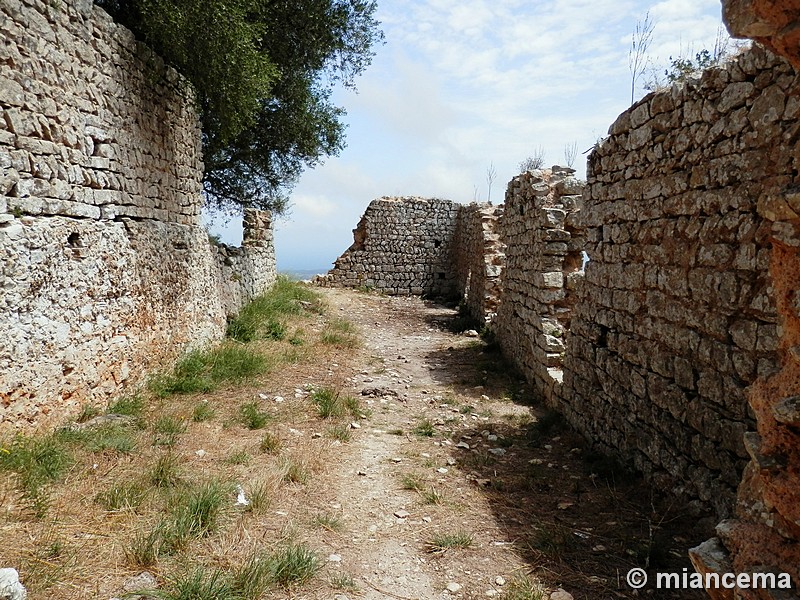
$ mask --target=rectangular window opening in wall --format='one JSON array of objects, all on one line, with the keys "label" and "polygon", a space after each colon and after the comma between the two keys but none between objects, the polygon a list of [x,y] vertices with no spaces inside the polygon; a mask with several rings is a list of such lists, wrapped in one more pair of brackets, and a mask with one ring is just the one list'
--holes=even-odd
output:
[{"label": "rectangular window opening in wall", "polygon": [[434,246],[435,248],[439,248],[441,245],[441,240],[434,240]]},{"label": "rectangular window opening in wall", "polygon": [[438,275],[438,279],[443,280],[445,279],[445,273],[443,272],[439,272]]}]

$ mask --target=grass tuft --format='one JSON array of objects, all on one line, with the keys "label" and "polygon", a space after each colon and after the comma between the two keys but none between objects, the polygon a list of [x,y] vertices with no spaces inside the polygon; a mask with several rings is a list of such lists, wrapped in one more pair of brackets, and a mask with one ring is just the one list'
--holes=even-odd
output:
[{"label": "grass tuft", "polygon": [[328,322],[322,332],[320,340],[323,344],[330,345],[340,348],[357,348],[360,344],[360,340],[357,329],[353,323],[344,319],[338,318]]},{"label": "grass tuft", "polygon": [[444,494],[435,488],[431,487],[426,490],[420,492],[422,497],[425,504],[430,504],[439,505],[444,503],[445,499]]},{"label": "grass tuft", "polygon": [[443,533],[435,534],[427,543],[430,552],[444,552],[449,549],[465,549],[471,546],[473,542],[472,535],[464,531],[458,531],[454,533]]},{"label": "grass tuft", "polygon": [[147,494],[146,489],[139,484],[135,483],[119,483],[114,485],[106,491],[98,493],[94,500],[107,511],[130,510],[136,510],[144,500]]},{"label": "grass tuft", "polygon": [[357,398],[347,395],[343,395],[338,391],[328,387],[324,387],[314,391],[311,396],[311,400],[316,404],[318,413],[323,418],[340,418],[349,415],[359,419],[362,415],[362,410],[360,402]]},{"label": "grass tuft", "polygon": [[167,488],[176,486],[182,481],[180,465],[180,458],[176,455],[169,452],[161,455],[149,471],[148,476],[149,481],[154,487],[161,488]]},{"label": "grass tuft", "polygon": [[240,405],[240,410],[239,410],[241,422],[250,430],[262,429],[271,419],[270,415],[265,411],[260,411],[258,402],[253,401]]},{"label": "grass tuft", "polygon": [[343,525],[341,520],[338,516],[328,513],[321,513],[314,516],[311,523],[316,527],[324,529],[333,532],[337,532],[341,530]]},{"label": "grass tuft", "polygon": [[340,573],[331,576],[329,581],[331,586],[335,589],[356,593],[359,589],[355,579],[350,575],[346,573]]},{"label": "grass tuft", "polygon": [[204,422],[213,419],[215,416],[215,411],[207,401],[200,402],[193,408],[192,417],[192,422]]},{"label": "grass tuft", "polygon": [[421,492],[425,486],[425,481],[423,477],[416,473],[407,473],[402,476],[401,481],[402,488],[406,490]]},{"label": "grass tuft", "polygon": [[542,584],[526,575],[516,575],[509,583],[504,592],[503,596],[504,600],[546,600],[548,596],[548,592]]},{"label": "grass tuft", "polygon": [[346,425],[337,425],[330,428],[328,432],[331,438],[343,443],[346,443],[350,441],[352,437],[352,433],[350,428]]},{"label": "grass tuft", "polygon": [[168,415],[159,417],[156,421],[153,427],[153,445],[172,447],[176,444],[180,435],[185,432],[187,428],[187,424],[184,419]]},{"label": "grass tuft", "polygon": [[253,553],[244,560],[241,565],[232,571],[232,587],[236,594],[237,600],[259,600],[272,584],[273,576],[269,559],[262,553]]},{"label": "grass tuft", "polygon": [[123,415],[134,417],[141,417],[144,410],[145,404],[143,398],[137,394],[126,396],[121,397],[109,405],[107,413]]},{"label": "grass tuft", "polygon": [[204,393],[212,391],[225,382],[240,382],[268,371],[269,365],[266,357],[253,349],[238,343],[224,343],[211,349],[191,351],[178,361],[171,373],[161,374],[151,379],[147,385],[156,396],[164,398],[176,394]]},{"label": "grass tuft", "polygon": [[419,421],[413,430],[413,433],[421,437],[431,437],[434,435],[435,431],[433,423],[427,418]]},{"label": "grass tuft", "polygon": [[155,596],[163,600],[238,600],[239,596],[236,593],[228,576],[222,571],[218,569],[208,571],[203,567],[197,567],[192,570],[171,577],[166,589],[155,592]]},{"label": "grass tuft", "polygon": [[316,553],[304,544],[289,544],[271,555],[268,560],[270,568],[271,578],[274,583],[284,587],[302,583],[314,576],[321,567],[321,562]]},{"label": "grass tuft", "polygon": [[287,457],[280,457],[279,464],[283,472],[282,478],[285,483],[299,483],[304,484],[308,482],[310,475],[308,470],[305,465],[293,458]]},{"label": "grass tuft", "polygon": [[282,446],[282,440],[275,434],[267,431],[262,437],[259,446],[260,451],[264,453],[275,455],[280,453]]},{"label": "grass tuft", "polygon": [[16,436],[9,446],[0,445],[0,470],[15,472],[18,484],[24,495],[32,502],[37,516],[41,516],[46,512],[48,505],[48,497],[46,485],[60,479],[73,462],[73,457],[63,438],[57,433],[42,437],[34,437]]}]

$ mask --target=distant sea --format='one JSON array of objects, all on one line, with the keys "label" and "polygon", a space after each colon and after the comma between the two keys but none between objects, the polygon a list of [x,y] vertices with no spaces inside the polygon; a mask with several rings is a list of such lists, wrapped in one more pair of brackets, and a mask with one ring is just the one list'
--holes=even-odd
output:
[{"label": "distant sea", "polygon": [[315,275],[319,275],[327,273],[330,267],[323,267],[318,269],[280,269],[279,273],[287,276],[293,279],[302,280],[307,280],[312,279]]}]

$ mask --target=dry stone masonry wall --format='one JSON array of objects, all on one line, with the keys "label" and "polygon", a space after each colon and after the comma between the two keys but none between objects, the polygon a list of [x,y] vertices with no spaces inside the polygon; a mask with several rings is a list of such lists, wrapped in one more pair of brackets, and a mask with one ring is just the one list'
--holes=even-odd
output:
[{"label": "dry stone masonry wall", "polygon": [[583,183],[573,178],[573,169],[554,167],[552,169],[529,171],[511,179],[506,193],[504,213],[500,225],[501,237],[506,247],[506,264],[502,279],[502,299],[495,323],[495,333],[504,353],[536,387],[544,397],[551,397],[554,384],[561,382],[563,357],[566,350],[565,341],[575,300],[574,289],[582,275],[584,239],[583,232],[576,224],[576,216],[582,204]]},{"label": "dry stone masonry wall", "polygon": [[227,314],[255,293],[268,287],[275,275],[269,215],[251,211],[245,218],[249,231],[243,249],[219,255],[199,222],[202,169],[198,120],[184,81],[89,0],[3,0],[0,5],[0,311],[5,316],[0,322],[0,429],[43,424],[63,418],[86,402],[101,403],[149,370],[164,367],[182,348],[201,345],[223,334]]},{"label": "dry stone masonry wall", "polygon": [[777,316],[769,272],[771,224],[765,216],[793,177],[794,132],[800,102],[786,95],[794,79],[788,64],[759,48],[744,54],[725,68],[707,71],[700,79],[645,98],[620,116],[589,158],[586,206],[579,216],[587,231],[588,264],[572,321],[560,401],[569,419],[607,450],[625,456],[657,480],[672,481],[691,495],[715,506],[719,514],[728,514],[748,455],[742,436],[753,425],[744,390],[758,378],[770,375],[777,366]]},{"label": "dry stone masonry wall", "polygon": [[437,297],[452,297],[456,292],[456,277],[452,267],[453,255],[453,243],[457,225],[458,205],[448,200],[408,197],[394,198],[384,197],[371,202],[354,232],[354,243],[336,262],[332,270],[318,281],[324,285],[375,289],[391,295],[423,295]]},{"label": "dry stone masonry wall", "polygon": [[463,293],[463,307],[469,318],[477,323],[492,322],[498,309],[501,292],[500,277],[505,264],[505,246],[500,239],[498,225],[504,207],[473,203],[459,208],[454,248],[458,291]]}]

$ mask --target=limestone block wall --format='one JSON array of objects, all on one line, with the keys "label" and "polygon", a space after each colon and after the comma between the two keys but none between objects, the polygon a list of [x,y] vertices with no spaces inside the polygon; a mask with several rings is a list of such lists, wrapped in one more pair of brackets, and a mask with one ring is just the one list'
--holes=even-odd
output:
[{"label": "limestone block wall", "polygon": [[575,300],[574,288],[582,273],[584,234],[575,217],[580,209],[584,183],[573,178],[573,169],[555,167],[551,169],[529,171],[512,179],[508,185],[503,216],[500,223],[501,238],[506,248],[506,264],[501,283],[503,294],[494,327],[497,338],[505,354],[535,386],[544,397],[551,397],[553,384],[562,380],[561,368],[565,350],[565,335],[568,330]]},{"label": "limestone block wall", "polygon": [[498,228],[500,219],[503,213],[503,205],[497,206],[486,204],[470,203],[459,208],[454,248],[457,289],[463,292],[463,304],[469,317],[477,323],[492,322],[497,313],[501,292],[500,277],[505,264],[505,246],[501,241]]},{"label": "limestone block wall", "polygon": [[241,247],[233,247],[222,244],[216,247],[217,271],[219,275],[218,289],[217,293],[222,302],[224,313],[228,315],[235,315],[244,304],[270,287],[276,281],[277,271],[274,244],[273,224],[270,213],[253,209],[245,209],[243,217],[243,238]]},{"label": "limestone block wall", "polygon": [[453,297],[457,295],[455,271],[452,267],[453,257],[453,246],[456,230],[459,205],[447,200],[406,197],[392,198],[384,197],[371,202],[354,232],[354,244],[336,260],[333,270],[317,281],[322,285],[353,287],[365,287],[393,295],[423,295],[437,297]]},{"label": "limestone block wall", "polygon": [[713,505],[721,516],[729,513],[748,453],[743,435],[755,425],[745,397],[748,386],[777,369],[778,317],[770,268],[774,237],[772,220],[780,218],[786,204],[782,194],[795,184],[799,100],[791,94],[794,80],[790,65],[761,49],[753,49],[724,68],[708,71],[700,79],[645,98],[620,116],[589,158],[585,206],[578,219],[586,227],[588,263],[572,318],[559,401],[569,420],[607,451],[624,457],[652,477]]},{"label": "limestone block wall", "polygon": [[227,312],[275,278],[269,216],[251,212],[251,238],[224,269],[199,222],[202,167],[199,123],[184,81],[89,0],[2,0],[0,6],[0,313],[0,430],[41,425],[65,418],[85,402],[101,403],[151,370],[161,368],[186,347],[201,345],[223,334]]}]

